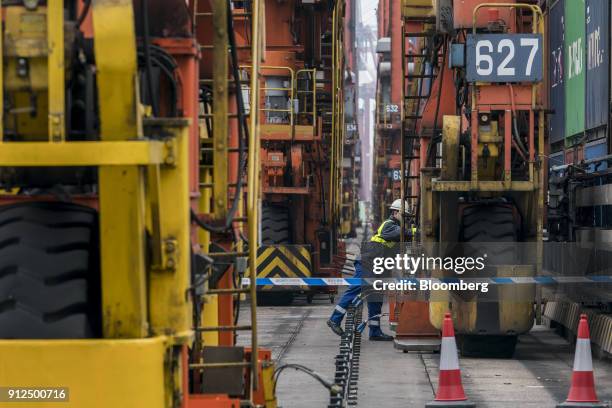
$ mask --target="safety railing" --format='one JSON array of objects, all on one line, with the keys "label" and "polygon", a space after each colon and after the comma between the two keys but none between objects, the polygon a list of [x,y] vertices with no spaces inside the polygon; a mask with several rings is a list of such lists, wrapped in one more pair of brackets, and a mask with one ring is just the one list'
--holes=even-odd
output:
[{"label": "safety railing", "polygon": [[[256,98],[258,108],[257,109],[261,116],[262,133],[264,138],[274,138],[278,140],[287,140],[295,138],[302,141],[313,140],[317,123],[317,100],[316,69],[301,69],[297,71],[285,66],[260,66],[261,72],[259,82],[260,96]],[[250,70],[251,66],[243,65],[241,69]],[[242,90],[250,94],[250,87]],[[249,94],[248,98],[253,99]]]},{"label": "safety railing", "polygon": [[[275,66],[262,66],[261,69],[267,74],[263,76],[264,86],[260,87],[263,99],[259,110],[263,113],[262,124],[287,124],[293,126],[295,113],[294,106],[294,93],[295,73],[293,69],[289,67]],[[282,82],[284,86],[268,86],[274,81]],[[271,75],[270,72],[278,72],[278,75]],[[273,98],[278,98],[279,103]],[[282,107],[284,101],[285,107]]]},{"label": "safety railing", "polygon": [[[292,68],[283,66],[260,66],[261,73],[260,80],[264,84],[259,86],[261,96],[254,100],[259,100],[259,112],[264,113],[260,124],[275,124],[294,125],[296,115],[298,111],[295,106],[295,95],[297,94],[296,81],[296,73]],[[250,65],[241,65],[240,68],[250,71],[253,67]],[[274,82],[282,83],[282,86],[270,86]],[[252,85],[247,91],[251,94]],[[305,91],[299,91],[300,95],[306,93]],[[301,70],[297,72],[312,71],[310,70]],[[250,104],[254,107],[258,104]]]},{"label": "safety railing", "polygon": [[316,125],[316,69],[300,69],[296,73],[295,93],[298,105],[296,110],[297,122],[298,125]]}]

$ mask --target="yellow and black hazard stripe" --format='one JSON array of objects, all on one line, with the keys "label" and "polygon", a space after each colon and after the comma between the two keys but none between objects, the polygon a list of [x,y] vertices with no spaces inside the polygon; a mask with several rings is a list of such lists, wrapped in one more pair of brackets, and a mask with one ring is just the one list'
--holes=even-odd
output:
[{"label": "yellow and black hazard stripe", "polygon": [[257,278],[295,278],[310,277],[312,274],[312,265],[309,247],[305,245],[274,245],[270,246],[262,246],[258,248],[257,265]]}]

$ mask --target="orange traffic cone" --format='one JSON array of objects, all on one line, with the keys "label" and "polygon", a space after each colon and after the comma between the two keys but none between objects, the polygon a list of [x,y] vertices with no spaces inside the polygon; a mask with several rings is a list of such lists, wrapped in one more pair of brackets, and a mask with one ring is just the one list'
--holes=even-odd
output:
[{"label": "orange traffic cone", "polygon": [[468,401],[463,388],[461,378],[461,374],[458,362],[458,356],[454,333],[453,325],[450,313],[447,312],[444,318],[442,330],[442,337],[440,358],[439,379],[438,389],[436,395],[435,400],[426,404],[426,407],[475,407],[475,404]]},{"label": "orange traffic cone", "polygon": [[596,394],[594,380],[591,351],[589,328],[586,314],[581,314],[579,322],[575,356],[570,388],[567,400],[563,403],[556,406],[561,407],[607,408],[608,405],[600,403]]}]

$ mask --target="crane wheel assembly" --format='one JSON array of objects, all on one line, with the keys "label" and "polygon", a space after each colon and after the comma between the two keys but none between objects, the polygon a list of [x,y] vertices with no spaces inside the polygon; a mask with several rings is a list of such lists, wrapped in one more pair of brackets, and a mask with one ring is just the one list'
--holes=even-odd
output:
[{"label": "crane wheel assembly", "polygon": [[23,202],[0,207],[0,289],[0,293],[12,294],[0,307],[0,338],[27,339],[62,338],[82,339],[100,336],[100,286],[98,214],[94,209],[76,204],[60,202]]}]

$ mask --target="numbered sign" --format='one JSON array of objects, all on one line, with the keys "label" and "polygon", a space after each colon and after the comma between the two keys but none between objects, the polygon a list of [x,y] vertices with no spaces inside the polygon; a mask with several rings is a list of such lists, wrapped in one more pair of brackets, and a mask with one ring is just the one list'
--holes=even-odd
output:
[{"label": "numbered sign", "polygon": [[543,77],[542,36],[538,34],[473,34],[467,36],[467,81],[472,82],[480,81],[485,82],[540,82]]},{"label": "numbered sign", "polygon": [[399,106],[396,104],[387,104],[385,107],[386,112],[389,113],[395,113],[399,112]]}]

